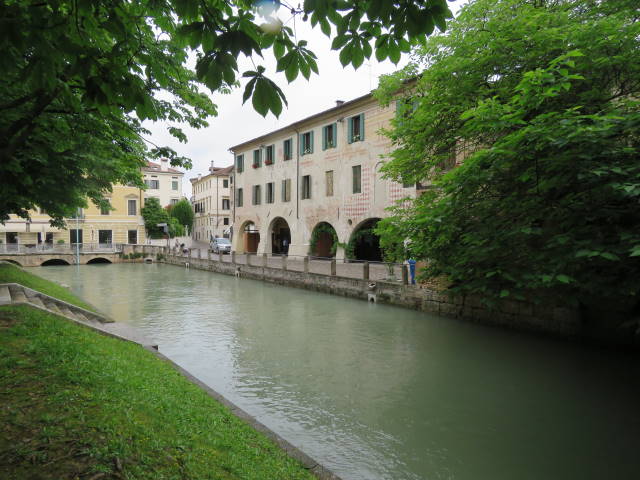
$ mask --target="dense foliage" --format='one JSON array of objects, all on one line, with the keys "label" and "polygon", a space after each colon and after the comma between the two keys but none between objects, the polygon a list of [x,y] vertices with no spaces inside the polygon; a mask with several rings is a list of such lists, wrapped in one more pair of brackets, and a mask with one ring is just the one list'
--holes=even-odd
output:
[{"label": "dense foliage", "polygon": [[170,212],[169,211],[171,217],[176,219],[179,225],[186,226],[189,232],[192,230],[193,223],[194,219],[194,215],[193,208],[189,201],[184,198],[171,207]]},{"label": "dense foliage", "polygon": [[150,197],[145,200],[145,204],[141,211],[145,224],[145,227],[147,234],[150,238],[163,238],[165,235],[163,228],[158,226],[158,224],[167,223],[165,224],[170,225],[170,217],[167,211],[161,207],[158,199],[154,197]]},{"label": "dense foliage", "polygon": [[[432,37],[426,47],[417,51],[417,61],[404,75],[422,74],[409,88],[410,94],[399,102],[400,114],[389,134],[397,147],[385,171],[396,180],[431,181],[433,186],[407,208],[397,208],[393,217],[380,223],[383,244],[404,237],[413,256],[429,260],[428,275],[448,275],[456,292],[479,292],[489,298],[555,294],[575,303],[590,304],[607,299],[629,306],[636,305],[640,284],[640,163],[638,155],[640,144],[640,23],[635,1],[606,2],[563,0],[548,2],[517,0],[478,0],[464,9],[445,36]],[[381,96],[390,102],[404,76],[387,77]],[[459,166],[448,172],[442,168],[456,161]]]},{"label": "dense foliage", "polygon": [[[286,100],[278,86],[267,77],[263,65],[241,74],[236,59],[241,55],[257,58],[271,50],[289,82],[301,73],[305,78],[318,71],[314,54],[292,28],[276,16],[279,12],[285,20],[299,16],[317,26],[328,36],[334,36],[333,48],[339,51],[341,64],[359,66],[375,52],[377,58],[398,61],[401,51],[408,51],[412,42],[421,41],[437,27],[444,30],[450,12],[444,0],[305,1],[301,8],[285,7],[276,1],[228,0],[55,0],[49,1],[11,0],[0,3],[0,68],[3,74],[0,79],[0,223],[12,212],[26,218],[29,210],[38,205],[48,212],[57,226],[89,199],[101,205],[113,183],[135,183],[142,186],[139,170],[147,150],[141,120],[166,121],[169,133],[184,143],[188,139],[178,125],[185,123],[194,128],[206,127],[206,118],[217,113],[215,105],[204,91],[225,92],[246,80],[244,102],[251,98],[253,106],[260,114],[280,113]],[[169,157],[172,165],[190,166],[190,161],[167,147],[153,146],[150,155]]]}]

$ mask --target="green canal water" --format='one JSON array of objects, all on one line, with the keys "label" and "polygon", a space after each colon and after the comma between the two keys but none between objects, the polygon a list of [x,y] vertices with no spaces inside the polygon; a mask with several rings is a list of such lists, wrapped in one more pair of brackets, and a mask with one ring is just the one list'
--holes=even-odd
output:
[{"label": "green canal water", "polygon": [[116,320],[139,327],[158,341],[162,352],[346,480],[365,479],[547,480],[632,479],[640,476],[640,365],[636,356],[608,350],[591,348],[489,328],[407,310],[167,265],[120,264],[36,268],[35,274],[63,283]]}]

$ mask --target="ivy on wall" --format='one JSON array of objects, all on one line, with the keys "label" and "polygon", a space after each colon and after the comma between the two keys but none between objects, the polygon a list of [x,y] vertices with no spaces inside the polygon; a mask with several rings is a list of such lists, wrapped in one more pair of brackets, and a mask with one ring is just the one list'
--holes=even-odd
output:
[{"label": "ivy on wall", "polygon": [[314,229],[311,235],[309,253],[312,255],[316,253],[316,248],[321,234],[325,233],[331,235],[332,239],[332,245],[329,253],[332,258],[335,254],[339,243],[337,234],[335,230],[330,224],[326,223],[319,223]]}]

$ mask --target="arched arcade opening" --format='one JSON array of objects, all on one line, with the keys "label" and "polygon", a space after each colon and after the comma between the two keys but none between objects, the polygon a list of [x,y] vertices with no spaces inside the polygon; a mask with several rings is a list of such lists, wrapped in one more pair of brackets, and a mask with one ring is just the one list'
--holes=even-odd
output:
[{"label": "arched arcade opening", "polygon": [[347,257],[354,260],[373,261],[383,261],[382,252],[380,248],[380,241],[379,236],[373,231],[381,218],[371,218],[362,222],[356,227],[351,235],[347,250]]},{"label": "arched arcade opening", "polygon": [[260,242],[260,235],[258,230],[254,222],[248,221],[243,226],[241,230],[242,238],[242,248],[245,253],[256,253]]},{"label": "arched arcade opening", "polygon": [[291,232],[288,223],[281,217],[277,217],[270,223],[269,232],[271,243],[271,253],[275,255],[287,255],[291,241]]},{"label": "arched arcade opening", "polygon": [[327,258],[331,258],[335,257],[338,244],[338,237],[336,231],[332,225],[327,222],[319,222],[314,228],[310,240],[310,255],[317,257]]}]

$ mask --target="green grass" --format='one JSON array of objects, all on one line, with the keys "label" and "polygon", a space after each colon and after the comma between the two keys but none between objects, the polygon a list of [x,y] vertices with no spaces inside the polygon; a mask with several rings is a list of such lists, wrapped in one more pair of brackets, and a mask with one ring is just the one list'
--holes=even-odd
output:
[{"label": "green grass", "polygon": [[139,346],[104,336],[50,314],[25,306],[4,306],[0,311],[0,478],[40,480],[67,479],[199,479],[312,479],[310,473],[267,438],[231,414],[229,410],[189,382],[170,365]]},{"label": "green grass", "polygon": [[13,265],[6,263],[0,263],[0,283],[18,283],[22,285],[33,289],[45,294],[78,306],[91,311],[96,311],[95,307],[88,304],[72,293],[67,288],[31,273],[25,271]]}]

